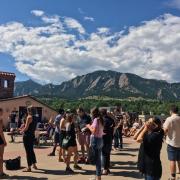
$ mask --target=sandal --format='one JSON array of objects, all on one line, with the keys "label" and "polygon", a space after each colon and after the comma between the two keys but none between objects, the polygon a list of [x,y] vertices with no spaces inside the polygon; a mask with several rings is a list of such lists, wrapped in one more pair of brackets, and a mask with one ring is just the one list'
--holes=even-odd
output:
[{"label": "sandal", "polygon": [[23,170],[23,172],[32,172],[30,168],[25,168],[27,169]]},{"label": "sandal", "polygon": [[33,165],[33,169],[38,170],[37,166],[35,165]]},{"label": "sandal", "polygon": [[103,170],[102,175],[108,175],[108,173],[109,175],[108,170]]}]

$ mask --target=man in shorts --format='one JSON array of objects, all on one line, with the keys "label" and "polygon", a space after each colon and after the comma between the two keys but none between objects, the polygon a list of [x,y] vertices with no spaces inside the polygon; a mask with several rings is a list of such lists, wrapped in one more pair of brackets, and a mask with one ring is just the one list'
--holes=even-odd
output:
[{"label": "man in shorts", "polygon": [[168,158],[170,162],[171,177],[170,180],[175,180],[176,178],[176,162],[178,165],[179,171],[180,173],[180,117],[178,114],[178,107],[174,105],[172,105],[170,111],[171,116],[167,118],[164,124],[164,130],[167,136],[166,137],[166,143],[168,144],[167,148]]},{"label": "man in shorts", "polygon": [[54,144],[53,151],[48,155],[51,156],[55,156],[55,152],[58,145],[59,143],[60,145],[60,122],[62,118],[63,118],[65,113],[64,109],[59,109],[59,113],[56,117],[54,123],[55,129],[54,140]]},{"label": "man in shorts", "polygon": [[91,133],[89,129],[85,126],[88,124],[91,124],[91,117],[85,113],[84,109],[82,108],[78,108],[77,110],[78,118],[77,122],[78,130],[78,141],[81,147],[82,156],[79,161],[79,163],[83,163],[87,162],[88,163],[86,160],[85,154],[85,150],[86,150],[87,156],[88,157],[90,142],[90,137]]}]

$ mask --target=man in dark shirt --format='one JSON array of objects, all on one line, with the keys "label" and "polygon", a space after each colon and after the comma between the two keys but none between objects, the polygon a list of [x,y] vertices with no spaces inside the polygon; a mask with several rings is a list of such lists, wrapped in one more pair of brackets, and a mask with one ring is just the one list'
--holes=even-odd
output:
[{"label": "man in dark shirt", "polygon": [[86,162],[85,153],[85,147],[86,149],[87,157],[88,157],[90,142],[90,136],[91,134],[89,130],[86,126],[87,124],[91,124],[91,117],[85,113],[84,109],[82,108],[78,108],[80,109],[77,109],[78,118],[77,122],[78,130],[78,140],[81,147],[82,154],[82,158],[80,159],[80,163],[84,163]]}]

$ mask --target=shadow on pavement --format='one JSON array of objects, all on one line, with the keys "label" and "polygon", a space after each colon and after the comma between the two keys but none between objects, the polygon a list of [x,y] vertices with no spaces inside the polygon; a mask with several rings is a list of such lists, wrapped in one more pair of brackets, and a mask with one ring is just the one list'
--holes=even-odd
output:
[{"label": "shadow on pavement", "polygon": [[129,153],[119,151],[119,152],[112,153],[112,155],[116,155],[129,156],[135,157],[136,155]]},{"label": "shadow on pavement", "polygon": [[46,149],[50,148],[50,146],[34,146],[35,149]]},{"label": "shadow on pavement", "polygon": [[44,177],[39,177],[25,176],[10,176],[6,178],[3,179],[11,179],[18,180],[16,179],[27,180],[48,180],[48,178]]},{"label": "shadow on pavement", "polygon": [[69,174],[64,171],[66,170],[58,170],[60,169],[56,170],[51,170],[43,169],[39,169],[36,171],[31,172],[34,173],[38,173],[52,175],[72,175],[79,174],[79,172],[74,172],[73,174]]},{"label": "shadow on pavement", "polygon": [[135,171],[122,171],[120,172],[115,172],[114,171],[113,176],[119,176],[123,177],[130,178],[142,179],[142,177],[140,173]]},{"label": "shadow on pavement", "polygon": [[136,166],[137,164],[137,162],[131,161],[125,161],[127,162],[121,161],[115,161],[111,162],[111,165],[113,166],[117,165],[122,166],[128,165],[132,167],[132,166]]},{"label": "shadow on pavement", "polygon": [[139,150],[139,148],[125,148],[121,150],[123,151],[134,152],[138,152]]},{"label": "shadow on pavement", "polygon": [[84,170],[84,172],[79,173],[82,175],[92,175],[96,173],[95,170]]},{"label": "shadow on pavement", "polygon": [[114,169],[125,170],[137,170],[137,167],[135,166],[115,166],[117,167],[113,167],[110,169]]}]

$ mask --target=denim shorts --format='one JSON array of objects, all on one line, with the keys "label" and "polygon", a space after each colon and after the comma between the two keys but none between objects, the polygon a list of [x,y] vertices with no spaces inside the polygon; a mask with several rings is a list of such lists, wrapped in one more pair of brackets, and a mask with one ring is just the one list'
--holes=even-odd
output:
[{"label": "denim shorts", "polygon": [[180,161],[180,148],[175,147],[168,145],[167,148],[168,155],[168,159],[171,161]]}]

